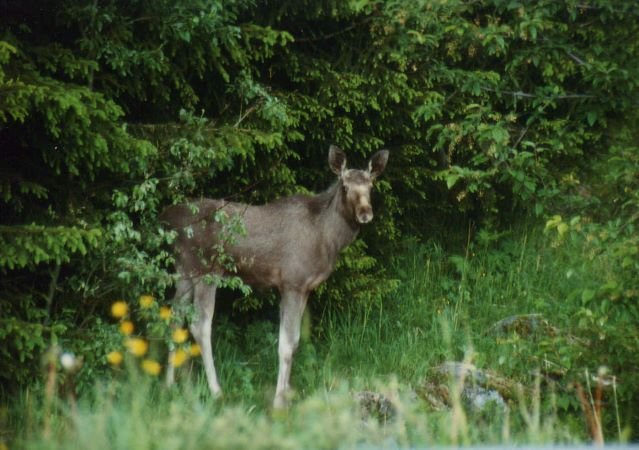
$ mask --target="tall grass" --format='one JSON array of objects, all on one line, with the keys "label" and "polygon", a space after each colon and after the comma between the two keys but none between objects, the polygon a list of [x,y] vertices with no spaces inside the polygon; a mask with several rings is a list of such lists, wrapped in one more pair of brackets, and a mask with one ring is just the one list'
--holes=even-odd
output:
[{"label": "tall grass", "polygon": [[[572,276],[569,271],[581,260],[572,248],[558,249],[540,232],[522,230],[493,242],[491,235],[480,236],[472,246],[446,250],[434,243],[406,242],[387,269],[401,281],[399,289],[390,297],[338,311],[328,305],[313,305],[307,323],[308,330],[296,357],[292,380],[298,394],[288,414],[275,414],[269,409],[277,367],[277,323],[260,320],[241,328],[223,317],[216,318],[215,330],[216,362],[226,397],[220,401],[210,400],[198,366],[182,372],[177,389],[166,390],[159,381],[138,375],[97,383],[95,389],[72,406],[65,397],[57,398],[51,417],[41,417],[44,396],[25,395],[16,405],[12,423],[16,426],[11,438],[17,448],[59,449],[72,448],[138,449],[245,448],[352,448],[369,445],[393,448],[468,443],[569,442],[591,439],[579,400],[569,384],[579,379],[579,366],[584,360],[572,313],[579,307],[567,300],[583,283],[588,271]],[[434,410],[416,395],[434,367],[446,361],[463,361],[515,380],[524,387],[508,408],[494,408],[483,411],[469,409],[459,396],[463,381],[451,381],[450,409]],[[540,313],[552,329],[526,335],[495,332],[494,324],[507,316]],[[365,390],[378,392],[391,401],[395,409],[394,416],[365,418],[352,393]],[[625,423],[608,408],[608,421],[621,429]],[[597,355],[590,356],[596,374]]]},{"label": "tall grass", "polygon": [[[96,387],[94,400],[80,402],[74,410],[60,403],[47,433],[43,432],[42,423],[46,418],[33,415],[11,448],[40,449],[90,448],[95,449],[247,449],[343,449],[368,447],[381,448],[405,448],[464,443],[566,442],[575,438],[552,427],[527,434],[525,427],[511,426],[513,412],[501,411],[492,414],[466,417],[461,406],[442,412],[428,412],[396,382],[375,385],[396,407],[395,415],[387,419],[371,418],[364,420],[347,384],[338,385],[329,390],[321,389],[294,404],[286,414],[277,414],[239,402],[211,402],[204,391],[205,386],[187,387],[171,392],[164,390],[157,383],[147,380],[140,383],[116,383]],[[25,408],[38,408],[37,402],[21,405]]]},{"label": "tall grass", "polygon": [[548,314],[552,310],[551,305],[562,293],[552,288],[561,283],[555,269],[539,262],[540,254],[525,234],[518,245],[492,252],[476,249],[456,255],[432,243],[421,245],[408,241],[390,268],[401,280],[401,288],[392,296],[366,308],[359,308],[344,314],[329,310],[320,319],[320,325],[329,329],[326,354],[332,365],[346,368],[351,376],[374,377],[392,373],[409,382],[417,381],[431,367],[446,360],[462,360],[467,352],[473,351],[473,363],[492,366],[496,344],[494,336],[486,335],[492,325],[499,320],[515,314],[538,313]]}]

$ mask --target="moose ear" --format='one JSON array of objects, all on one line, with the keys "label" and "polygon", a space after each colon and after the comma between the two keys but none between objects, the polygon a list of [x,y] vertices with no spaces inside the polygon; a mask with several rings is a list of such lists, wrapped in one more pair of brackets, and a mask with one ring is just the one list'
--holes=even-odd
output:
[{"label": "moose ear", "polygon": [[329,149],[329,155],[328,162],[329,160],[329,165],[332,171],[339,176],[346,170],[346,156],[344,152],[338,147],[332,144]]},{"label": "moose ear", "polygon": [[368,167],[368,171],[373,179],[377,178],[384,170],[386,166],[388,160],[389,154],[389,150],[381,150],[374,154],[369,163]]}]

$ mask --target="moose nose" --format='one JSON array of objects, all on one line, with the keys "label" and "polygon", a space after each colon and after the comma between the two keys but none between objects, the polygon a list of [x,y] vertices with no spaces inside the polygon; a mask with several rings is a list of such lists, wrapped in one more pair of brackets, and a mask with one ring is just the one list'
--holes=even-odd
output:
[{"label": "moose nose", "polygon": [[357,215],[357,219],[359,223],[364,224],[369,223],[373,218],[373,214],[371,210],[368,210],[360,212]]}]

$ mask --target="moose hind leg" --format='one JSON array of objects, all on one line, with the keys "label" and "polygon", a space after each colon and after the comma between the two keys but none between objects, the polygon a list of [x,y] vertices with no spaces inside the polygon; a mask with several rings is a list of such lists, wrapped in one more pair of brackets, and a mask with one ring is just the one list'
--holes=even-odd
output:
[{"label": "moose hind leg", "polygon": [[273,404],[274,409],[282,409],[287,407],[290,395],[290,378],[293,356],[299,343],[301,322],[307,299],[307,294],[291,291],[282,293],[280,309],[280,326],[278,347],[279,359],[279,368],[276,392]]},{"label": "moose hind leg", "polygon": [[191,332],[201,349],[201,353],[206,374],[209,388],[214,397],[219,397],[222,393],[218,380],[215,368],[211,342],[212,322],[215,306],[216,284],[208,284],[202,280],[195,284],[194,297],[194,303],[196,311],[196,316],[190,327]]},{"label": "moose hind leg", "polygon": [[[178,307],[174,309],[181,310],[180,306],[188,301],[193,296],[193,284],[191,280],[187,279],[180,279],[177,284],[173,304]],[[175,354],[175,350],[172,346],[169,351],[169,356],[167,365],[166,380],[166,385],[171,386],[175,381],[175,368],[172,362]],[[176,326],[181,326],[181,316]]]}]

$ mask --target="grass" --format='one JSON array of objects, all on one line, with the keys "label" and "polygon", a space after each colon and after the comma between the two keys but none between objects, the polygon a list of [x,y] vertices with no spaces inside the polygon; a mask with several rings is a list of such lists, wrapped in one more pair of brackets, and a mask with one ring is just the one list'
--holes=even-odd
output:
[{"label": "grass", "polygon": [[[449,412],[429,413],[396,383],[378,385],[379,389],[398,406],[396,415],[390,420],[371,419],[364,421],[351,395],[349,385],[342,384],[330,390],[320,390],[296,403],[287,414],[274,414],[241,402],[210,402],[200,385],[168,393],[147,380],[141,383],[115,384],[96,387],[96,399],[79,403],[74,409],[60,403],[56,413],[48,418],[35,416],[15,444],[15,448],[40,449],[88,448],[97,449],[186,449],[197,448],[230,449],[294,449],[305,448],[322,449],[371,447],[375,448],[418,447],[463,443],[528,442],[568,442],[575,439],[552,424],[534,433],[523,433],[509,429],[512,419],[504,412],[490,418],[466,416],[458,406]],[[463,420],[466,424],[453,431],[450,426]],[[32,410],[40,406],[34,403],[21,405]]]},{"label": "grass", "polygon": [[[633,410],[623,402],[618,414],[616,392],[599,392],[606,401],[597,403],[592,396],[582,403],[574,386],[587,387],[590,381],[583,374],[586,367],[594,374],[604,358],[583,348],[584,333],[575,320],[582,307],[574,294],[602,273],[601,261],[588,264],[573,247],[558,248],[542,232],[521,230],[494,241],[491,236],[479,236],[469,249],[446,249],[432,243],[406,242],[387,269],[401,281],[399,290],[387,298],[337,311],[329,305],[312,305],[304,340],[295,359],[292,381],[298,394],[289,414],[273,414],[269,407],[275,384],[277,325],[274,321],[256,321],[241,328],[223,317],[216,317],[215,331],[216,361],[226,398],[215,403],[208,396],[197,364],[193,372],[182,370],[178,389],[165,390],[160,383],[138,374],[100,383],[74,405],[59,395],[51,399],[52,413],[45,417],[47,396],[26,394],[14,405],[15,412],[9,419],[16,431],[10,436],[15,448],[61,449],[68,448],[150,449],[231,448],[354,448],[368,445],[392,448],[474,443],[479,444],[535,442],[562,443],[590,441],[592,433],[583,408],[598,409],[606,440],[623,440]],[[432,369],[446,361],[463,361],[499,374],[524,386],[505,409],[472,410],[461,400],[463,386],[453,380],[449,386],[449,409],[434,410],[416,394],[433,373]],[[396,406],[393,418],[374,416],[365,421],[352,393],[366,390],[381,393]],[[508,316],[540,313],[550,326],[537,333],[495,332],[494,324]]]}]

